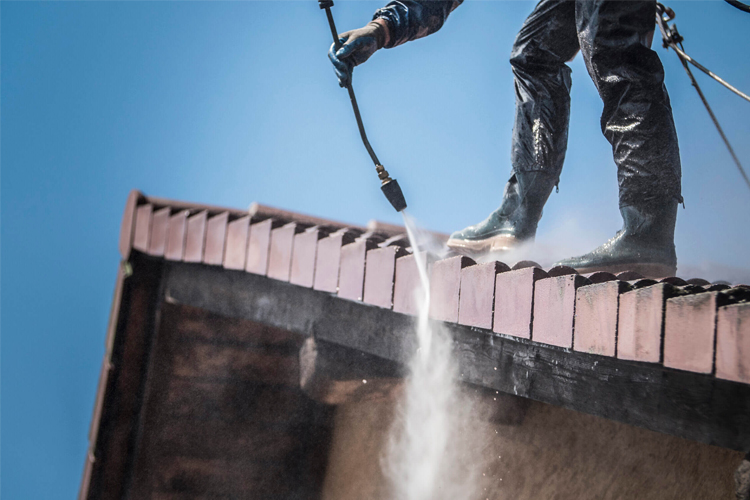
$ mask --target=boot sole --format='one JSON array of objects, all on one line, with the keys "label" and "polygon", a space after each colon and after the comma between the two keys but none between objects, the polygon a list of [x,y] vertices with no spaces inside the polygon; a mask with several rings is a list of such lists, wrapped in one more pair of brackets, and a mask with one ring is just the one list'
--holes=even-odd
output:
[{"label": "boot sole", "polygon": [[458,252],[468,252],[473,253],[498,252],[507,251],[516,248],[520,243],[519,239],[511,235],[505,235],[501,234],[496,236],[481,240],[475,240],[449,239],[446,244],[451,249]]},{"label": "boot sole", "polygon": [[596,272],[608,272],[616,275],[623,272],[630,271],[640,274],[646,278],[656,279],[675,276],[676,270],[676,266],[672,266],[664,264],[648,263],[634,263],[632,264],[622,264],[585,267],[578,267],[574,269],[580,274],[588,274]]}]

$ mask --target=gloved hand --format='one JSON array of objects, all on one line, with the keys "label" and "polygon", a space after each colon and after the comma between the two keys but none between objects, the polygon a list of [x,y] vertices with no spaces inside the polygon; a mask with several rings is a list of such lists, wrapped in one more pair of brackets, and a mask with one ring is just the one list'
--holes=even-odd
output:
[{"label": "gloved hand", "polygon": [[374,53],[385,45],[388,37],[387,26],[383,21],[371,21],[364,27],[341,34],[339,40],[343,45],[337,52],[333,44],[329,51],[328,55],[333,65],[341,87],[346,87],[350,82],[353,68],[369,59]]}]

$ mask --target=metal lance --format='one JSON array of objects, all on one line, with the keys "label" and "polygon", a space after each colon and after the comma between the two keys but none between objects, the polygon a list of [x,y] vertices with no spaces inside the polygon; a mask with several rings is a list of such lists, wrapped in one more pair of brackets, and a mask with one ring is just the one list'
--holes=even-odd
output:
[{"label": "metal lance", "polygon": [[[390,177],[388,173],[380,163],[367,138],[363,123],[360,114],[353,88],[350,80],[346,86],[362,140],[367,151],[376,167],[376,171],[381,182],[381,189],[388,200],[397,212],[401,212],[407,207],[406,202],[398,182]],[[325,10],[333,39],[335,49],[338,51],[342,46],[339,40],[332,14],[330,9],[334,4],[332,0],[319,0],[319,7]]]}]

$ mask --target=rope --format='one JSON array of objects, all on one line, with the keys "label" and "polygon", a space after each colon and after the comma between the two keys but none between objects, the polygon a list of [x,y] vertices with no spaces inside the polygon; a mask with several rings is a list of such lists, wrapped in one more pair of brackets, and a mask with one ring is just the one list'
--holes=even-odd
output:
[{"label": "rope", "polygon": [[[674,18],[674,12],[661,4],[657,4],[657,14],[656,19],[662,36],[664,48],[673,48],[682,61],[687,61],[728,89],[749,102],[750,102],[750,96],[746,94],[730,84],[695,60],[685,52],[681,44],[683,38],[677,31],[675,26],[671,27],[667,26],[666,22]],[[665,18],[661,15],[668,16]]]},{"label": "rope", "polygon": [[680,43],[680,48],[673,44],[671,46],[677,53],[680,57],[681,60],[686,61],[692,64],[700,70],[742,98],[750,102],[750,96],[742,92],[703,66],[696,61],[683,51],[685,50]]},{"label": "rope", "polygon": [[[686,54],[682,45],[683,38],[680,36],[675,27],[670,28],[666,26],[666,22],[674,18],[674,12],[660,4],[657,5],[659,11],[656,16],[658,25],[662,35],[664,47],[674,49],[683,66],[715,126],[732,157],[741,175],[750,189],[750,180],[734,150],[728,140],[715,115],[692,72],[688,63],[691,63],[720,83],[745,99],[750,101],[750,97],[736,89],[695,61]],[[669,17],[663,19],[662,14]]]},{"label": "rope", "polygon": [[686,61],[682,58],[680,58],[684,68],[688,75],[700,98],[707,110],[720,135],[731,155],[741,174],[750,189],[750,179],[744,170],[737,156],[711,108],[707,101],[690,68]]}]

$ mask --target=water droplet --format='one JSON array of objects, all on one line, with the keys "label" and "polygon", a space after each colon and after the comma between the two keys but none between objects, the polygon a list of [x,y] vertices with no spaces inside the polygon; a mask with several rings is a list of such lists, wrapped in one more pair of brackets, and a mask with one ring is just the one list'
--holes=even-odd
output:
[{"label": "water droplet", "polygon": [[364,378],[362,381],[363,384],[366,384],[367,382],[366,378],[365,380]]}]

